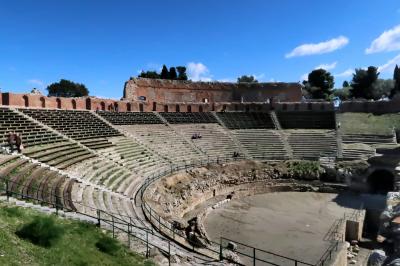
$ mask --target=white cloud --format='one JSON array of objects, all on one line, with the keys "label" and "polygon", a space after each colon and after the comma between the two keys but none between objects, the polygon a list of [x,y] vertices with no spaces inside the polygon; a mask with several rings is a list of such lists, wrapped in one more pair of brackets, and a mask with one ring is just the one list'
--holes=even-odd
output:
[{"label": "white cloud", "polygon": [[44,82],[38,79],[31,79],[27,81],[28,83],[38,87],[39,88],[43,88],[45,84],[44,83]]},{"label": "white cloud", "polygon": [[[321,69],[327,70],[328,71],[333,69],[336,68],[337,64],[337,61],[334,62],[330,64],[321,64],[315,67],[314,66],[314,70]],[[301,81],[306,80],[307,82],[308,78],[308,73],[304,73],[306,74],[303,74],[300,78]]]},{"label": "white cloud", "polygon": [[197,63],[193,62],[189,62],[187,65],[188,78],[194,81],[211,81],[212,79],[212,77],[208,68],[203,64],[201,62]]},{"label": "white cloud", "polygon": [[370,47],[365,50],[365,54],[370,54],[380,52],[384,52],[391,51],[400,50],[400,25],[398,25],[393,28],[383,32],[382,34],[371,43]]},{"label": "white cloud", "polygon": [[300,81],[302,81],[306,80],[307,82],[308,78],[308,73],[303,74],[300,78]]},{"label": "white cloud", "polygon": [[378,67],[378,71],[380,72],[384,72],[393,71],[395,67],[396,64],[400,65],[400,54],[398,54],[398,55],[391,59],[386,63]]},{"label": "white cloud", "polygon": [[353,72],[354,74],[354,69],[348,69],[340,73],[334,74],[335,77],[340,77],[338,78],[344,77],[348,77],[352,76]]},{"label": "white cloud", "polygon": [[232,82],[236,82],[236,80],[232,78],[221,78],[223,79],[219,79],[218,82],[226,82],[231,83]]},{"label": "white cloud", "polygon": [[258,75],[256,74],[251,75],[255,77],[254,78],[260,82],[261,81],[265,78],[265,74],[263,73],[262,73]]},{"label": "white cloud", "polygon": [[347,37],[343,36],[339,36],[339,37],[331,39],[327,41],[316,43],[303,44],[295,48],[289,53],[284,56],[287,58],[302,56],[320,54],[329,53],[341,48],[345,46],[349,43],[349,39]]},{"label": "white cloud", "polygon": [[324,69],[328,71],[328,70],[332,70],[332,69],[336,68],[337,64],[337,62],[334,62],[330,64],[322,64],[315,67],[314,69]]}]

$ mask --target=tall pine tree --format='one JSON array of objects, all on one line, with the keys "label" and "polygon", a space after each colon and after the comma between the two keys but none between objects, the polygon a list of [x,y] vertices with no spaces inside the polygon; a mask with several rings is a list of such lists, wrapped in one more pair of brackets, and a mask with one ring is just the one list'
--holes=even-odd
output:
[{"label": "tall pine tree", "polygon": [[163,66],[160,76],[161,79],[169,79],[169,72],[166,66],[167,65],[163,65]]},{"label": "tall pine tree", "polygon": [[400,70],[397,64],[396,65],[394,70],[393,79],[395,84],[390,96],[392,97],[400,92]]},{"label": "tall pine tree", "polygon": [[170,67],[169,74],[169,79],[174,80],[178,79],[177,78],[177,75],[176,68],[174,67]]}]

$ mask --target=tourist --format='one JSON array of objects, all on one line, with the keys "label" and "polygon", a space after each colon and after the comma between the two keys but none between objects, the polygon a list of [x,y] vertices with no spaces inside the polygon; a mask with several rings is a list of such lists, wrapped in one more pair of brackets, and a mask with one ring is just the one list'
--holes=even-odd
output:
[{"label": "tourist", "polygon": [[15,143],[15,133],[11,132],[9,132],[7,139],[8,144],[9,144],[11,154],[12,153],[14,149],[13,146]]},{"label": "tourist", "polygon": [[23,148],[22,143],[22,139],[21,135],[17,133],[15,136],[15,142],[17,149],[18,153],[22,153],[21,152]]}]

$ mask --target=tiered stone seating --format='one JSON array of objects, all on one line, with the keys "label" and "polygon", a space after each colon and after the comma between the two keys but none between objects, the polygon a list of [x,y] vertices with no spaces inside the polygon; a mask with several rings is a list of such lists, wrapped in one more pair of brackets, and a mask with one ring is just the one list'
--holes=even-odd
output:
[{"label": "tiered stone seating", "polygon": [[342,137],[342,142],[346,144],[352,144],[359,143],[366,144],[371,146],[375,146],[386,145],[384,146],[391,145],[396,145],[396,142],[393,135],[389,134],[385,135],[371,134],[343,134]]},{"label": "tiered stone seating", "polygon": [[283,159],[288,158],[287,152],[285,149],[284,143],[279,134],[276,130],[260,129],[242,129],[240,130],[235,130],[231,131],[235,137],[239,140],[241,144],[247,151],[250,156],[256,159]]},{"label": "tiered stone seating", "polygon": [[37,120],[70,137],[76,140],[82,140],[120,136],[121,134],[116,130],[90,112],[79,110],[61,110],[39,109],[21,109],[21,111]]},{"label": "tiered stone seating", "polygon": [[353,143],[349,144],[343,144],[342,147],[342,159],[345,160],[366,160],[371,157],[375,155],[375,149],[370,146],[365,144],[356,143]]},{"label": "tiered stone seating", "polygon": [[172,113],[162,112],[164,113],[159,113],[169,122],[167,123],[176,124],[199,123],[218,123],[215,117],[210,113],[206,112],[186,113]]},{"label": "tiered stone seating", "polygon": [[220,112],[216,114],[222,120],[225,126],[230,129],[269,129],[276,128],[269,113],[257,112]]},{"label": "tiered stone seating", "polygon": [[[204,154],[202,153],[194,147],[186,140],[179,135],[171,128],[165,125],[144,125],[140,126],[121,126],[120,129],[127,132],[133,136],[137,139],[142,143],[167,160],[175,163],[179,162],[188,161],[195,159],[203,158]],[[188,136],[189,139],[192,136]]]},{"label": "tiered stone seating", "polygon": [[58,168],[61,169],[65,169],[75,164],[94,157],[97,156],[88,150],[80,146],[76,143],[69,141],[64,140],[57,143],[37,146],[25,149],[23,152],[26,156],[30,157],[39,161]]},{"label": "tiered stone seating", "polygon": [[18,198],[24,198],[28,200],[32,200],[39,199],[53,206],[56,204],[60,208],[66,208],[70,210],[75,210],[71,197],[72,185],[76,181],[40,165],[32,163],[25,159],[21,159],[20,157],[5,155],[0,155],[0,182],[4,188],[7,179],[8,181],[8,189],[14,193],[12,196]]},{"label": "tiered stone seating", "polygon": [[203,137],[191,140],[194,145],[200,150],[204,152],[205,154],[214,158],[219,157],[232,157],[235,151],[239,153],[240,149],[228,134],[220,125],[216,124],[190,124],[186,125],[175,125],[173,126],[179,133],[187,138],[191,138],[195,134],[199,134]]},{"label": "tiered stone seating", "polygon": [[306,159],[316,159],[320,157],[337,157],[337,142],[336,135],[335,131],[331,130],[284,130],[284,132],[287,136],[288,142],[292,149],[293,153],[293,157],[299,159],[303,158]]},{"label": "tiered stone seating", "polygon": [[101,210],[118,218],[126,222],[134,223],[135,225],[136,219],[132,217],[136,217],[135,212],[133,206],[133,201],[127,198],[115,193],[110,192],[106,190],[102,190],[90,185],[86,185],[81,183],[73,183],[72,194],[74,198],[74,204],[78,211],[94,216],[97,216],[96,210]]},{"label": "tiered stone seating", "polygon": [[98,111],[97,113],[114,125],[123,125],[146,124],[163,124],[163,123],[157,115],[151,112],[114,112],[102,111]]},{"label": "tiered stone seating", "polygon": [[13,131],[20,134],[22,137],[22,142],[25,147],[30,147],[36,145],[41,145],[51,143],[55,143],[63,140],[63,137],[59,135],[28,119],[19,113],[7,108],[0,108],[0,133],[2,137],[3,146],[6,142],[8,133]]},{"label": "tiered stone seating", "polygon": [[277,112],[277,116],[281,126],[284,129],[335,129],[336,127],[335,116],[334,112],[330,111],[323,111],[319,112],[313,111],[289,111],[285,112],[283,111],[281,112]]},{"label": "tiered stone seating", "polygon": [[130,138],[124,137],[117,137],[110,140],[115,145],[111,148],[104,149],[98,152],[105,154],[104,155],[108,158],[141,176],[146,177],[150,175],[159,170],[168,164],[164,159],[151,152],[142,145],[139,144]]}]

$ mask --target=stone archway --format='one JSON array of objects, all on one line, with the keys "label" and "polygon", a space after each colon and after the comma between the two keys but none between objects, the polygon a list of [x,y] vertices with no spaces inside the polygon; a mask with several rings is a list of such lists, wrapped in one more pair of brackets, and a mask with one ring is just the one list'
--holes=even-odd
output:
[{"label": "stone archway", "polygon": [[370,193],[379,194],[385,194],[390,191],[394,191],[394,174],[391,172],[387,170],[383,169],[377,169],[369,175],[367,180],[368,184],[369,191]]},{"label": "stone archway", "polygon": [[27,95],[24,95],[23,98],[24,102],[24,106],[27,107],[29,107],[29,99]]}]

